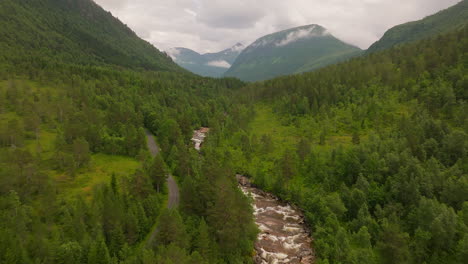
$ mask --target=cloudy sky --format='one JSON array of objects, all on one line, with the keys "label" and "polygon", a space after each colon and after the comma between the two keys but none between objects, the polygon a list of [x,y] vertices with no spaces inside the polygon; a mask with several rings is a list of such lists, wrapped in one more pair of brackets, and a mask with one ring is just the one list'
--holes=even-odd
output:
[{"label": "cloudy sky", "polygon": [[258,38],[270,33],[293,27],[309,24],[319,24],[325,27],[335,36],[347,42],[358,46],[364,49],[381,37],[385,31],[395,25],[419,19],[455,4],[461,0],[94,0],[133,29],[138,35],[163,51],[173,47],[186,47],[202,53],[219,51],[229,47],[239,42],[247,45]]}]

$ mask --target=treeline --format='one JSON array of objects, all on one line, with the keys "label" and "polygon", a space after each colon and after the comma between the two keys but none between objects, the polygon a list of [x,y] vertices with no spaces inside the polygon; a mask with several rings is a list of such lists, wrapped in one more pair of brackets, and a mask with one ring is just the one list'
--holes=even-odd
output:
[{"label": "treeline", "polygon": [[358,58],[311,73],[285,77],[249,85],[240,92],[240,98],[245,104],[243,114],[266,106],[288,131],[294,130],[294,143],[278,134],[281,128],[274,128],[266,134],[258,134],[254,129],[267,127],[250,122],[233,131],[226,131],[219,139],[219,148],[231,155],[237,171],[250,175],[257,185],[299,205],[305,212],[307,221],[313,231],[314,247],[318,256],[318,263],[464,263],[468,256],[468,158],[467,154],[468,112],[466,106],[468,81],[466,68],[468,40],[468,28],[436,37],[431,39]]}]

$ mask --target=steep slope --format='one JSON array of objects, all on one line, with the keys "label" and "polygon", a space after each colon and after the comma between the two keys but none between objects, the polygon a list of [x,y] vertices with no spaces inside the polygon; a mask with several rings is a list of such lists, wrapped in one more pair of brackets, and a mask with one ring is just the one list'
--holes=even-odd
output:
[{"label": "steep slope", "polygon": [[0,2],[0,36],[2,40],[0,48],[0,59],[27,64],[32,62],[39,66],[42,61],[49,61],[87,65],[115,65],[135,69],[140,68],[148,70],[183,71],[166,55],[147,42],[141,39],[129,28],[109,13],[90,0],[26,0],[22,1],[4,0]]},{"label": "steep slope", "polygon": [[345,43],[335,38],[324,28],[318,25],[308,25],[279,32],[265,36],[257,40],[243,51],[229,70],[224,75],[237,77],[243,80],[250,81],[264,80],[278,76],[310,71],[348,58],[360,54],[361,50],[358,48]]},{"label": "steep slope", "polygon": [[366,53],[370,53],[389,48],[393,46],[426,38],[449,31],[462,27],[468,23],[468,0],[464,0],[454,6],[427,17],[421,20],[407,23],[396,26],[387,31],[381,39],[369,47]]},{"label": "steep slope", "polygon": [[216,53],[212,53],[200,54],[192,50],[185,48],[180,47],[171,49],[169,53],[174,59],[175,62],[182,67],[192,72],[202,76],[217,77],[221,77],[234,62],[238,56],[245,47],[240,43],[238,43],[230,48]]}]

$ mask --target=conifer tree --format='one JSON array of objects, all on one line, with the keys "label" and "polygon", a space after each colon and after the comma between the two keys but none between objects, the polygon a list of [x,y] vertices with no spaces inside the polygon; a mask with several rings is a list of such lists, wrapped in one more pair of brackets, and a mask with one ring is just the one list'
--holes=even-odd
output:
[{"label": "conifer tree", "polygon": [[156,155],[153,161],[153,163],[150,169],[150,176],[152,180],[154,189],[159,193],[167,178],[167,173],[166,166],[163,160],[161,155]]}]

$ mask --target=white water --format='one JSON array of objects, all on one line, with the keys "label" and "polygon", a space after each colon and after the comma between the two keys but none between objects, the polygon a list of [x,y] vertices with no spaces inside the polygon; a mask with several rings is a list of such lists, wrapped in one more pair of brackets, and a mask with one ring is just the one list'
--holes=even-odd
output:
[{"label": "white water", "polygon": [[252,203],[256,223],[260,231],[255,247],[257,252],[255,262],[259,264],[307,263],[313,263],[314,259],[314,255],[311,246],[312,239],[304,223],[302,213],[291,206],[280,201],[273,196],[251,186],[245,177],[238,175],[237,177],[240,183],[240,187],[245,194],[252,197]]},{"label": "white water", "polygon": [[195,130],[193,136],[191,140],[193,141],[195,146],[194,146],[196,150],[200,151],[202,143],[203,143],[207,133],[209,132],[209,129],[207,128],[200,128],[199,130]]}]

